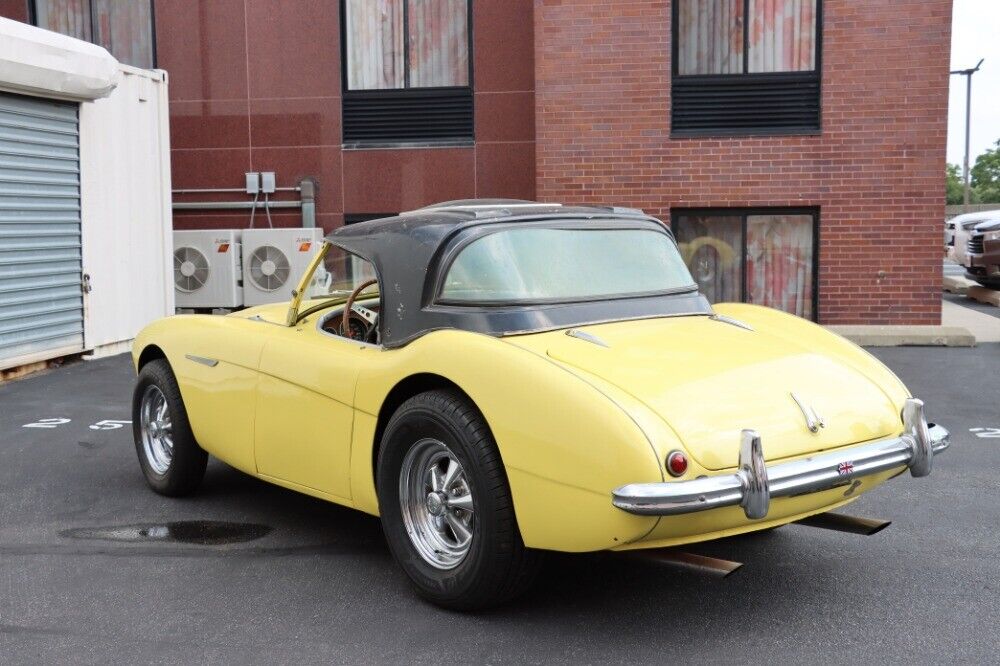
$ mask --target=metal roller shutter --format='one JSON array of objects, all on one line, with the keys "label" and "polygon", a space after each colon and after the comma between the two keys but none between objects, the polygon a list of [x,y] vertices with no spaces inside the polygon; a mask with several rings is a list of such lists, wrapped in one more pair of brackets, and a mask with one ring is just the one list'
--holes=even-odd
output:
[{"label": "metal roller shutter", "polygon": [[0,368],[83,350],[83,302],[82,295],[80,177],[78,104],[73,104],[0,93]]}]

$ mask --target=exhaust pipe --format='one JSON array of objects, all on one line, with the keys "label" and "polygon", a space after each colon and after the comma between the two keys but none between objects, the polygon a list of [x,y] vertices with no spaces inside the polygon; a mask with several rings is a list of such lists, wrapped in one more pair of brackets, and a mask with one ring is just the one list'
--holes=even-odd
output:
[{"label": "exhaust pipe", "polygon": [[706,574],[721,578],[725,578],[734,573],[742,567],[743,563],[670,549],[653,549],[651,550],[633,551],[633,555],[660,564],[665,564],[702,574]]},{"label": "exhaust pipe", "polygon": [[829,513],[822,513],[796,521],[796,524],[813,527],[869,536],[881,531],[890,525],[892,521],[857,517],[843,514]]}]

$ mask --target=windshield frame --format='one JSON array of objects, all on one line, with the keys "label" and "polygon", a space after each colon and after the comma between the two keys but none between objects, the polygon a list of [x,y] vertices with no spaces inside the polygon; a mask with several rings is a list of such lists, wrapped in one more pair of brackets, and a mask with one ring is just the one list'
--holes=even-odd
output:
[{"label": "windshield frame", "polygon": [[448,275],[454,263],[461,253],[473,243],[491,235],[512,230],[531,229],[575,230],[586,231],[614,231],[635,230],[663,234],[674,247],[682,263],[683,259],[672,232],[663,224],[646,220],[598,219],[580,217],[576,219],[546,219],[493,224],[469,227],[455,236],[436,260],[436,270],[425,303],[435,305],[464,308],[522,307],[613,301],[692,293],[698,292],[698,284],[692,279],[691,284],[663,290],[575,297],[488,299],[475,300],[447,298],[442,295]]},{"label": "windshield frame", "polygon": [[[313,257],[303,273],[295,290],[287,311],[285,325],[289,327],[295,327],[302,319],[300,313],[303,303],[307,300],[314,300],[329,304],[329,308],[334,308],[345,303],[351,291],[339,290],[338,294],[343,294],[343,301],[337,302],[338,298],[331,293],[323,297],[311,297],[307,299],[305,294],[318,268],[325,263],[327,257],[332,250],[337,249],[363,260],[371,266],[375,276],[380,313],[384,304],[381,275],[375,262],[359,253],[342,246],[325,238],[320,248]],[[381,336],[382,330],[382,316],[377,323]]]}]

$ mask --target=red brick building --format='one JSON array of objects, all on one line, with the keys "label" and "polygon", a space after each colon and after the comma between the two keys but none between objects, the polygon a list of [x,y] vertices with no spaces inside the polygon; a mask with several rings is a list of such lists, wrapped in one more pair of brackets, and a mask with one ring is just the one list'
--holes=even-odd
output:
[{"label": "red brick building", "polygon": [[[170,72],[173,185],[176,189],[240,188],[248,171],[276,171],[279,187],[310,177],[317,182],[317,224],[327,229],[375,214],[396,213],[443,199],[502,197],[639,206],[671,224],[696,277],[711,299],[758,301],[828,323],[939,323],[941,254],[951,0],[632,0],[295,0],[155,0],[150,12],[148,0],[0,0],[0,14],[103,43],[122,61]],[[177,228],[246,226],[246,213],[183,210],[174,216]],[[276,225],[298,225],[297,213],[274,213]],[[221,197],[183,193],[175,201]]]}]

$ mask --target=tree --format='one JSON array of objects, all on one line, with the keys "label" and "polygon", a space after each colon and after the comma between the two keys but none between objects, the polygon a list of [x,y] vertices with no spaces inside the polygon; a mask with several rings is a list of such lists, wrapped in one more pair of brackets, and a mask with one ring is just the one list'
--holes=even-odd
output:
[{"label": "tree", "polygon": [[984,203],[1000,203],[1000,140],[996,140],[994,148],[986,151],[977,157],[974,165],[971,170],[971,185],[980,201]]},{"label": "tree", "polygon": [[949,205],[958,205],[964,203],[964,187],[960,172],[960,166],[950,163],[946,165],[946,203]]}]

